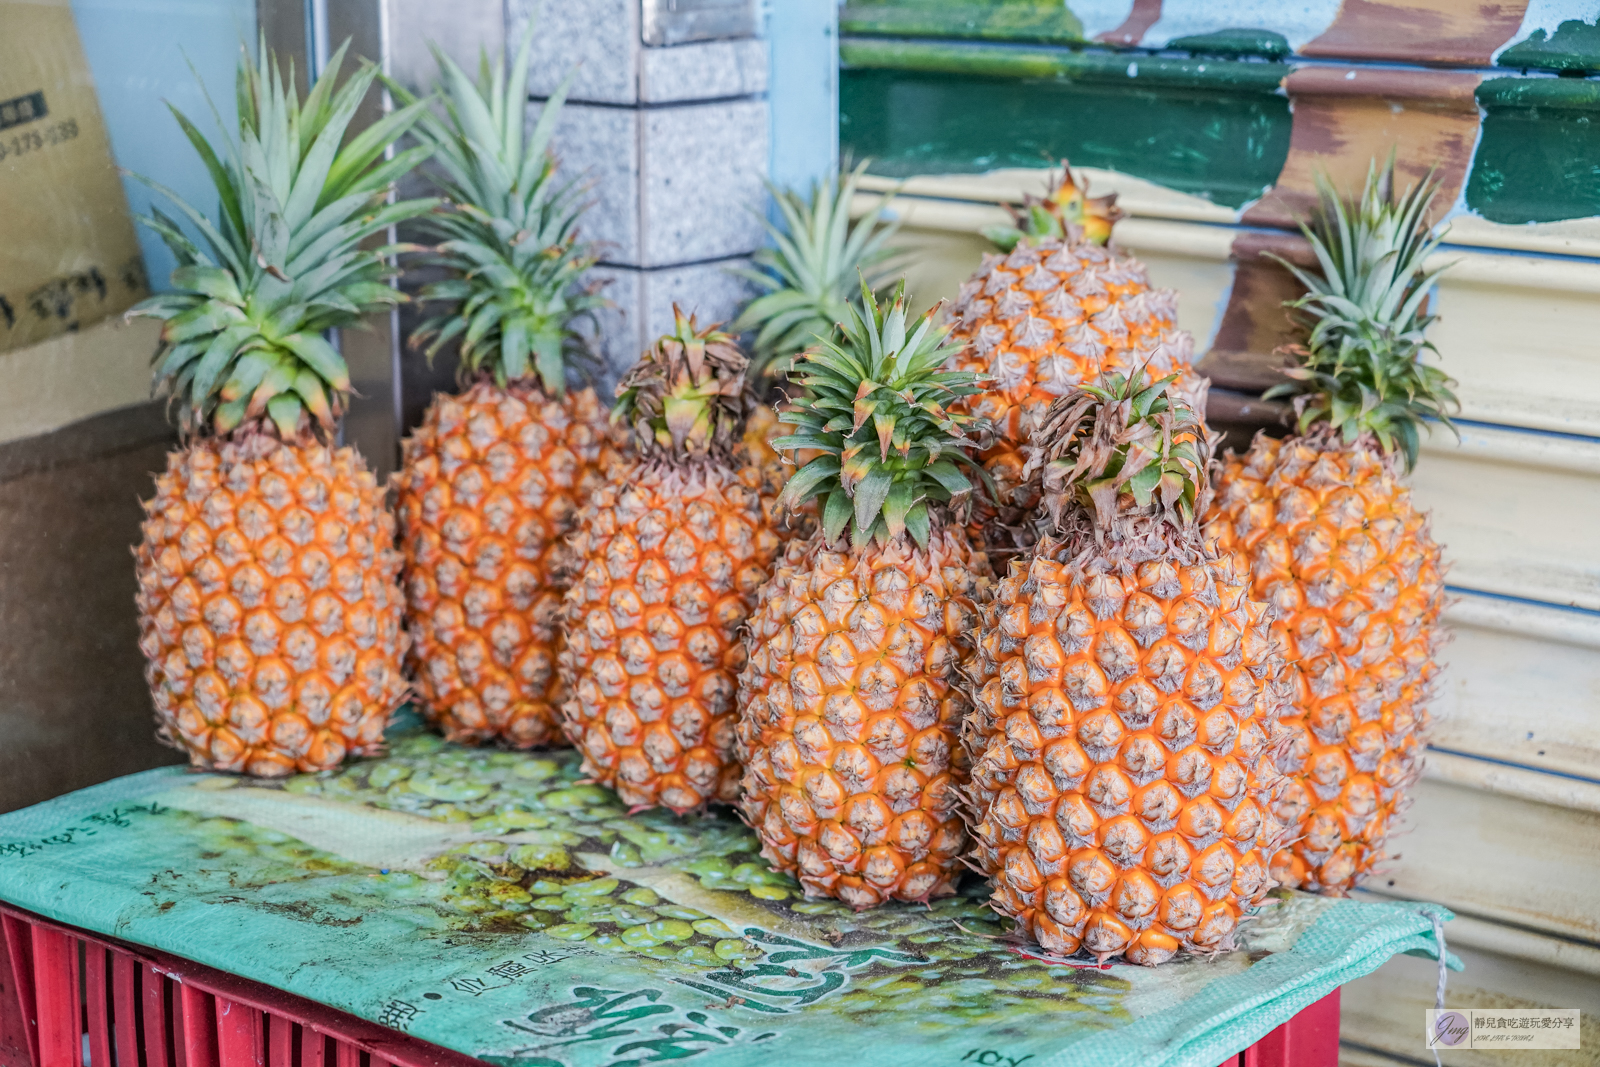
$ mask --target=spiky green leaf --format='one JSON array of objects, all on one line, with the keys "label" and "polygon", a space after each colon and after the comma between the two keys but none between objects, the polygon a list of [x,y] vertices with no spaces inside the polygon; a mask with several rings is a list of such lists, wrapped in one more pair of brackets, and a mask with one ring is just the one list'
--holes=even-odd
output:
[{"label": "spiky green leaf", "polygon": [[1444,266],[1426,264],[1444,237],[1426,219],[1439,185],[1430,175],[1401,194],[1394,173],[1394,155],[1383,170],[1373,160],[1361,196],[1347,204],[1324,175],[1317,177],[1321,208],[1313,221],[1302,226],[1318,266],[1310,271],[1274,256],[1308,291],[1290,304],[1309,331],[1306,345],[1292,348],[1301,365],[1287,372],[1291,380],[1269,390],[1268,396],[1298,396],[1300,432],[1327,421],[1348,442],[1370,432],[1386,452],[1400,446],[1408,469],[1415,463],[1417,433],[1424,419],[1438,418],[1447,423],[1456,403],[1449,379],[1424,361],[1431,347],[1425,339],[1427,298]]},{"label": "spiky green leaf", "polygon": [[790,379],[806,391],[785,413],[798,430],[773,442],[779,450],[817,449],[827,454],[808,463],[787,487],[782,501],[790,508],[810,498],[824,498],[824,534],[832,541],[849,528],[852,538],[894,538],[906,533],[926,545],[933,516],[925,503],[930,500],[956,508],[964,507],[974,487],[957,465],[972,442],[967,435],[974,417],[951,413],[951,401],[980,391],[978,375],[941,370],[955,348],[947,342],[948,327],[935,325],[933,311],[908,325],[903,282],[887,305],[880,305],[870,289],[864,294],[862,311],[849,309],[839,334],[799,357]]},{"label": "spiky green leaf", "polygon": [[[383,280],[391,273],[392,246],[362,246],[373,234],[435,206],[434,199],[379,207],[398,171],[380,157],[421,117],[424,108],[401,108],[350,137],[350,125],[377,72],[370,65],[347,79],[340,76],[347,45],[338,48],[319,81],[303,99],[297,98],[289,65],[280,65],[262,43],[257,63],[243,55],[237,76],[238,132],[218,151],[180,111],[173,114],[205,166],[221,203],[215,223],[164,186],[139,178],[171,202],[211,252],[205,254],[178,222],[156,211],[144,221],[172,247],[180,262],[172,283],[196,299],[189,307],[164,296],[142,303],[134,312],[166,319],[157,383],[175,397],[189,431],[230,432],[244,420],[266,412],[281,432],[299,432],[301,412],[310,411],[313,425],[324,437],[331,436],[350,384],[342,362],[321,333],[358,322],[367,309],[401,299]],[[198,359],[191,343],[204,344]]]},{"label": "spiky green leaf", "polygon": [[[608,303],[592,288],[584,288],[579,277],[599,258],[596,246],[580,239],[576,223],[585,207],[583,188],[559,182],[549,148],[571,75],[544,105],[534,129],[524,138],[525,87],[534,29],[532,23],[516,47],[512,70],[507,74],[504,57],[481,58],[476,82],[455,61],[435,50],[445,117],[423,110],[416,136],[433,150],[439,173],[434,179],[450,206],[427,217],[422,227],[438,242],[425,262],[445,269],[451,277],[423,289],[421,300],[447,304],[447,313],[426,320],[410,338],[431,357],[453,338],[460,337],[461,372],[465,376],[486,373],[502,382],[536,376],[547,392],[559,395],[566,387],[570,371],[589,376],[599,367],[591,342],[594,312]],[[389,80],[390,91],[407,107],[426,105]]]},{"label": "spiky green leaf", "polygon": [[760,374],[783,374],[785,363],[801,351],[832,336],[836,325],[844,321],[847,307],[861,308],[859,292],[863,281],[876,293],[887,282],[896,254],[887,244],[899,226],[887,213],[892,194],[879,203],[873,211],[852,221],[850,208],[866,168],[866,161],[852,169],[841,171],[813,184],[808,195],[768,185],[782,220],[778,224],[762,219],[773,246],[754,256],[759,268],[734,271],[767,292],[750,302],[730,328],[736,332],[756,330],[753,363]]}]

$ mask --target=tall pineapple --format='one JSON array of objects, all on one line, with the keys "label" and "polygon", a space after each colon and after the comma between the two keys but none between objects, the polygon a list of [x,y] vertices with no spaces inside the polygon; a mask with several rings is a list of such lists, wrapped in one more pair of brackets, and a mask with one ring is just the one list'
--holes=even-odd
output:
[{"label": "tall pineapple", "polygon": [[632,425],[637,461],[617,471],[586,509],[574,543],[582,568],[566,596],[566,646],[559,659],[568,698],[564,708],[567,737],[584,753],[584,771],[634,806],[664,805],[680,815],[712,801],[731,803],[738,798],[741,770],[734,756],[736,679],[746,657],[740,632],[781,543],[763,508],[761,473],[741,457],[744,416],[753,402],[745,383],[746,358],[729,335],[712,326],[702,331],[675,308],[675,332],[659,339],[619,383],[616,416]]},{"label": "tall pineapple", "polygon": [[384,160],[384,151],[420,117],[420,106],[393,111],[345,143],[346,130],[377,72],[370,65],[337,84],[346,49],[341,46],[303,102],[263,45],[260,68],[243,56],[238,74],[239,134],[219,155],[182,113],[173,112],[208,169],[221,203],[216,223],[155,182],[204,239],[205,251],[159,210],[144,220],[175,253],[174,291],[148,298],[129,313],[163,319],[156,382],[178,408],[185,442],[159,477],[136,554],[141,641],[162,740],[184,751],[196,766],[268,776],[330,769],[348,754],[376,754],[388,716],[404,695],[399,564],[383,492],[354,448],[332,446],[350,388],[348,368],[323,334],[403,299],[385,283],[391,247],[364,248],[366,240],[434,205],[432,200],[386,203],[391,182],[428,154],[424,147]]},{"label": "tall pineapple", "polygon": [[1440,370],[1424,363],[1427,294],[1440,270],[1423,265],[1441,237],[1431,236],[1426,214],[1437,187],[1430,179],[1399,195],[1391,164],[1383,173],[1373,165],[1358,203],[1347,206],[1323,180],[1320,216],[1305,230],[1321,269],[1312,273],[1284,263],[1309,291],[1293,304],[1312,325],[1307,345],[1293,350],[1301,362],[1275,394],[1294,393],[1299,433],[1281,442],[1259,434],[1249,452],[1224,462],[1206,532],[1248,569],[1256,595],[1272,604],[1293,671],[1294,709],[1285,720],[1293,742],[1279,765],[1293,778],[1277,802],[1278,817],[1299,828],[1294,845],[1274,858],[1274,877],[1292,886],[1341,893],[1359,882],[1383,857],[1386,837],[1421,767],[1425,710],[1437,673],[1444,591],[1439,546],[1430,538],[1428,516],[1415,510],[1400,476],[1415,463],[1421,421],[1429,416],[1449,423],[1450,382]]},{"label": "tall pineapple", "polygon": [[940,370],[952,351],[931,310],[908,336],[903,282],[886,308],[862,284],[864,313],[849,308],[842,334],[799,357],[794,378],[807,392],[785,411],[798,431],[774,442],[781,450],[820,450],[788,481],[783,498],[789,508],[815,498],[821,505],[822,529],[803,541],[790,541],[750,620],[748,663],[739,680],[739,754],[746,767],[742,811],[762,839],[764,856],[779,869],[796,873],[808,894],[834,896],[859,909],[891,899],[923,901],[953,892],[966,836],[956,809],[957,789],[967,776],[956,737],[968,705],[955,685],[958,666],[989,582],[988,559],[970,544],[959,515],[973,489],[964,471],[967,417],[948,414],[950,402],[977,391],[973,374]]},{"label": "tall pineapple", "polygon": [[1176,326],[1176,293],[1151,289],[1142,263],[1109,244],[1114,223],[1123,216],[1112,195],[1090,199],[1086,187],[1064,162],[1061,180],[1046,199],[1027,198],[1022,209],[1013,211],[1014,225],[984,231],[1001,251],[985,255],[977,272],[962,287],[951,312],[954,339],[968,343],[952,363],[954,367],[991,376],[989,389],[965,402],[965,410],[993,422],[996,438],[979,456],[996,487],[998,515],[981,505],[978,514],[995,549],[1025,548],[1033,539],[1024,522],[1038,505],[1038,487],[1023,484],[1024,446],[1050,404],[1076,387],[1113,372],[1131,373],[1140,367],[1153,376],[1180,375],[1179,389],[1198,408],[1204,408],[1201,380],[1192,373],[1193,340]]},{"label": "tall pineapple", "polygon": [[991,905],[1052,954],[1086,950],[1102,962],[1112,957],[1154,966],[1182,949],[1211,950],[1227,946],[1242,914],[1271,887],[1267,865],[1280,833],[1267,807],[1277,776],[1269,752],[1282,699],[1268,608],[1249,598],[1246,577],[1204,545],[1197,517],[1207,498],[1208,445],[1198,415],[1173,396],[1173,380],[1110,375],[1102,386],[1084,385],[1053,404],[1033,440],[1053,527],[1024,560],[1014,561],[985,611],[971,677],[975,710],[963,739],[973,763],[969,798],[978,867],[995,882]]},{"label": "tall pineapple", "polygon": [[577,281],[595,259],[594,247],[579,240],[577,191],[558,182],[548,145],[563,101],[558,91],[525,139],[523,122],[531,35],[524,40],[508,76],[503,61],[484,63],[476,84],[448,57],[439,56],[447,121],[430,114],[419,130],[435,149],[440,183],[454,210],[432,214],[425,224],[439,241],[431,260],[450,275],[422,290],[422,299],[447,303],[449,310],[424,322],[411,338],[431,355],[459,337],[462,392],[437,396],[404,447],[404,466],[396,479],[414,671],[426,714],[453,740],[476,743],[494,740],[522,749],[561,742],[558,650],[565,538],[574,530],[578,508],[603,484],[606,465],[618,462],[604,408],[591,388],[568,389],[568,363],[588,359],[588,345],[575,326],[604,301]]}]

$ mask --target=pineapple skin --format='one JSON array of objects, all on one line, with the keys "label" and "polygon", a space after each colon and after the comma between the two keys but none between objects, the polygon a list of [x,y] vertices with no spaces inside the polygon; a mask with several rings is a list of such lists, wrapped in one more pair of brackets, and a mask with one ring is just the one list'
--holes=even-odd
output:
[{"label": "pineapple skin", "polygon": [[762,855],[779,870],[795,874],[809,896],[835,897],[860,910],[890,900],[925,901],[954,893],[967,836],[958,807],[958,792],[968,773],[957,735],[970,706],[955,682],[992,575],[986,555],[973,549],[963,529],[935,530],[925,551],[905,536],[841,553],[824,544],[821,535],[789,542],[749,622],[749,661],[739,680],[738,750],[745,767],[741,811],[762,840]]},{"label": "pineapple skin", "polygon": [[1266,605],[1253,601],[1230,563],[1195,552],[1111,561],[1092,551],[1075,559],[1048,537],[1027,562],[1015,561],[985,611],[971,675],[975,708],[963,738],[973,764],[969,798],[976,865],[995,883],[990,905],[1049,952],[1066,956],[1084,948],[1102,961],[1119,955],[1131,963],[1158,965],[1181,949],[1211,952],[1228,947],[1241,915],[1272,887],[1268,861],[1282,832],[1268,807],[1271,791],[1280,780],[1270,755],[1283,694]]},{"label": "pineapple skin", "polygon": [[1251,576],[1255,594],[1277,610],[1276,629],[1291,665],[1292,708],[1283,721],[1292,740],[1277,764],[1291,778],[1276,801],[1276,813],[1300,839],[1272,859],[1274,877],[1290,887],[1341,894],[1362,881],[1384,857],[1385,842],[1422,768],[1428,701],[1439,666],[1435,657],[1446,636],[1439,622],[1445,598],[1439,546],[1430,537],[1428,516],[1413,509],[1392,456],[1383,454],[1369,436],[1350,444],[1325,426],[1309,435],[1280,441],[1259,434],[1248,453],[1224,461],[1205,532]]},{"label": "pineapple skin", "polygon": [[[1080,384],[1091,383],[1103,374],[1145,366],[1151,379],[1179,373],[1179,393],[1194,395],[1201,384],[1192,370],[1193,338],[1176,327],[1177,293],[1151,288],[1143,265],[1136,259],[1083,238],[1080,226],[1068,225],[1068,237],[1026,237],[1009,254],[986,253],[977,271],[963,284],[950,311],[953,339],[968,344],[952,367],[993,376],[987,391],[957,403],[956,408],[992,421],[997,439],[977,457],[996,483],[1002,521],[1014,526],[1037,505],[1037,493],[1016,494],[1023,485],[1024,446],[1051,402]],[[979,520],[990,519],[987,507],[974,512]]]},{"label": "pineapple skin", "polygon": [[268,777],[333,769],[348,755],[380,755],[385,725],[407,691],[400,666],[404,650],[398,553],[393,549],[395,524],[375,479],[354,449],[284,443],[265,433],[234,440],[202,439],[171,455],[146,510],[142,542],[135,548],[140,639],[162,741],[184,752],[196,767]]},{"label": "pineapple skin", "polygon": [[742,771],[735,755],[736,679],[747,657],[740,634],[782,541],[766,515],[776,506],[758,467],[746,464],[732,471],[711,460],[682,463],[646,461],[628,467],[596,494],[572,543],[583,567],[565,596],[565,646],[558,658],[567,699],[563,706],[565,736],[583,753],[585,772],[635,807],[664,805],[679,815],[713,802],[735,803]]},{"label": "pineapple skin", "polygon": [[769,444],[773,439],[793,431],[793,427],[783,422],[777,412],[769,405],[757,403],[752,406],[746,420],[741,440],[741,457],[744,464],[754,471],[759,485],[764,520],[767,526],[777,531],[782,538],[809,535],[809,526],[801,533],[801,526],[789,521],[785,511],[778,505],[777,498],[786,482],[797,466],[787,460]]},{"label": "pineapple skin", "polygon": [[817,504],[810,500],[792,509],[785,509],[777,500],[786,483],[802,465],[821,453],[812,449],[797,449],[790,455],[781,454],[770,445],[771,440],[795,432],[796,427],[788,423],[769,405],[755,403],[747,419],[742,439],[744,463],[755,470],[761,486],[763,512],[768,525],[784,540],[808,538],[816,529],[818,519]]},{"label": "pineapple skin", "polygon": [[557,659],[561,595],[573,565],[566,542],[584,502],[604,484],[606,470],[623,462],[605,411],[591,388],[550,399],[536,384],[514,382],[504,389],[482,379],[457,396],[437,395],[420,425],[404,444],[404,464],[394,479],[404,559],[408,625],[414,640],[409,659],[426,715],[452,741],[470,744],[494,742],[521,749],[563,744]]}]

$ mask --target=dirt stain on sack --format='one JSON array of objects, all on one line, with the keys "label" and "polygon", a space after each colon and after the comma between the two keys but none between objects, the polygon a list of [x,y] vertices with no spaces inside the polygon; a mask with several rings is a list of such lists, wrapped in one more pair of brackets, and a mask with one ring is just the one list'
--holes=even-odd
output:
[{"label": "dirt stain on sack", "polygon": [[349,918],[335,918],[306,901],[297,901],[285,903],[256,901],[251,904],[258,909],[299,921],[323,926],[346,927],[357,925],[363,921],[361,916]]}]

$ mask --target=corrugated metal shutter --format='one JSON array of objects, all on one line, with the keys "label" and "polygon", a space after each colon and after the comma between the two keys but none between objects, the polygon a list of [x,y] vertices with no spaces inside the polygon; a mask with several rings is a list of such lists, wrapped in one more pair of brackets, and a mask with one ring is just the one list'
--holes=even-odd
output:
[{"label": "corrugated metal shutter", "polygon": [[[1436,705],[1428,770],[1390,870],[1365,887],[1374,897],[1441,901],[1461,916],[1448,930],[1469,968],[1450,980],[1452,1005],[1580,1007],[1587,1051],[1541,1053],[1541,1065],[1593,1064],[1600,1040],[1600,682],[1600,217],[1600,81],[1551,75],[1600,70],[1600,40],[1592,5],[1506,3],[1481,8],[1435,0],[1288,5],[1164,3],[960,4],[925,1],[847,5],[842,15],[844,147],[879,156],[880,190],[903,182],[904,244],[918,249],[909,280],[920,299],[952,296],[987,246],[975,231],[1006,218],[997,205],[1041,189],[1041,171],[1017,166],[1057,153],[1090,165],[1094,193],[1116,190],[1129,213],[1116,238],[1146,261],[1154,283],[1180,290],[1180,324],[1194,333],[1216,387],[1211,415],[1242,439],[1274,414],[1257,396],[1275,377],[1270,350],[1288,334],[1279,301],[1292,293],[1286,274],[1260,261],[1262,247],[1280,247],[1319,166],[1348,181],[1397,144],[1402,170],[1416,176],[1435,165],[1456,205],[1432,338],[1461,387],[1462,439],[1434,432],[1413,479],[1415,500],[1429,509],[1452,566],[1448,667]],[[1403,957],[1346,989],[1344,1035],[1348,1064],[1423,1062],[1422,1009],[1432,1005],[1432,965]],[[1458,1053],[1446,1063],[1511,1062],[1488,1054]]]}]

